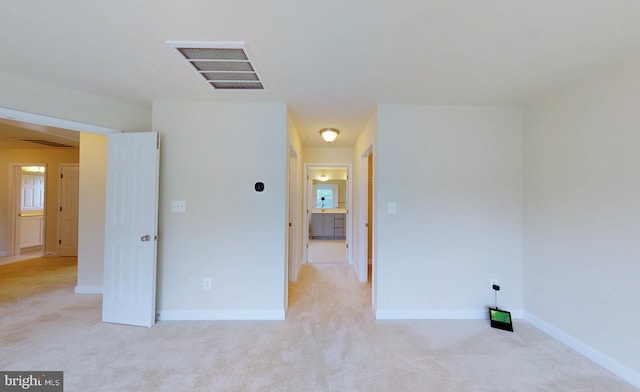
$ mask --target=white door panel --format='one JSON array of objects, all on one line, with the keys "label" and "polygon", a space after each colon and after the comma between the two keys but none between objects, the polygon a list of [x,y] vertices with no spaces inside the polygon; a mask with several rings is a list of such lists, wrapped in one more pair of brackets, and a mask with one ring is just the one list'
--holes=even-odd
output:
[{"label": "white door panel", "polygon": [[151,327],[155,322],[155,308],[158,190],[158,175],[159,161],[158,134],[153,132],[145,133],[126,133],[109,135],[107,180],[103,304],[103,321]]}]

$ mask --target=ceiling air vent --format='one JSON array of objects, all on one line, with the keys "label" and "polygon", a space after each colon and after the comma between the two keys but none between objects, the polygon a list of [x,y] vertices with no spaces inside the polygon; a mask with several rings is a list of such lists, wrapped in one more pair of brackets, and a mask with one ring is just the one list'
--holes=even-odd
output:
[{"label": "ceiling air vent", "polygon": [[261,80],[247,53],[245,43],[218,43],[186,42],[166,42],[177,50],[215,90],[266,90]]}]

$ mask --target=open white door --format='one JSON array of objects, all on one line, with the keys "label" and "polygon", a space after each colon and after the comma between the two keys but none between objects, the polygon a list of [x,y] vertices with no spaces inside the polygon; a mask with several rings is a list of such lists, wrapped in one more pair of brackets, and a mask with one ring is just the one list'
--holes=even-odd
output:
[{"label": "open white door", "polygon": [[158,202],[159,136],[156,132],[112,134],[108,136],[108,162],[107,175],[104,274],[103,299],[103,321],[117,323],[150,327],[155,323],[157,224]]}]

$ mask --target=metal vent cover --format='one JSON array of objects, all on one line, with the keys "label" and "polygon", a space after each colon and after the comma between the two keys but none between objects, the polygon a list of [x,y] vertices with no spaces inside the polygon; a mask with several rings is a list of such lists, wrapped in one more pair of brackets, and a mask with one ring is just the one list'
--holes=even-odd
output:
[{"label": "metal vent cover", "polygon": [[170,41],[166,43],[173,46],[192,67],[206,80],[208,84],[216,90],[246,90],[262,91],[266,90],[263,83],[248,54],[245,43],[241,42],[231,43],[180,42]]}]

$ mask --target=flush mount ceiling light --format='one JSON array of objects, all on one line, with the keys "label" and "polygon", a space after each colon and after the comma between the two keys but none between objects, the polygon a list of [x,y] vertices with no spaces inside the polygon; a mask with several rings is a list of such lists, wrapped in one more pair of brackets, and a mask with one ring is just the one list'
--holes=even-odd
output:
[{"label": "flush mount ceiling light", "polygon": [[22,171],[36,173],[44,173],[45,171],[45,167],[43,166],[22,166],[21,169]]},{"label": "flush mount ceiling light", "polygon": [[264,84],[250,59],[244,42],[185,42],[167,41],[167,44],[175,48],[215,90],[265,90]]},{"label": "flush mount ceiling light", "polygon": [[330,143],[334,141],[337,137],[339,134],[339,130],[338,130],[334,128],[325,128],[319,131],[322,137],[325,141]]},{"label": "flush mount ceiling light", "polygon": [[319,178],[320,181],[322,182],[326,182],[328,179],[329,178],[325,175],[321,175]]}]

